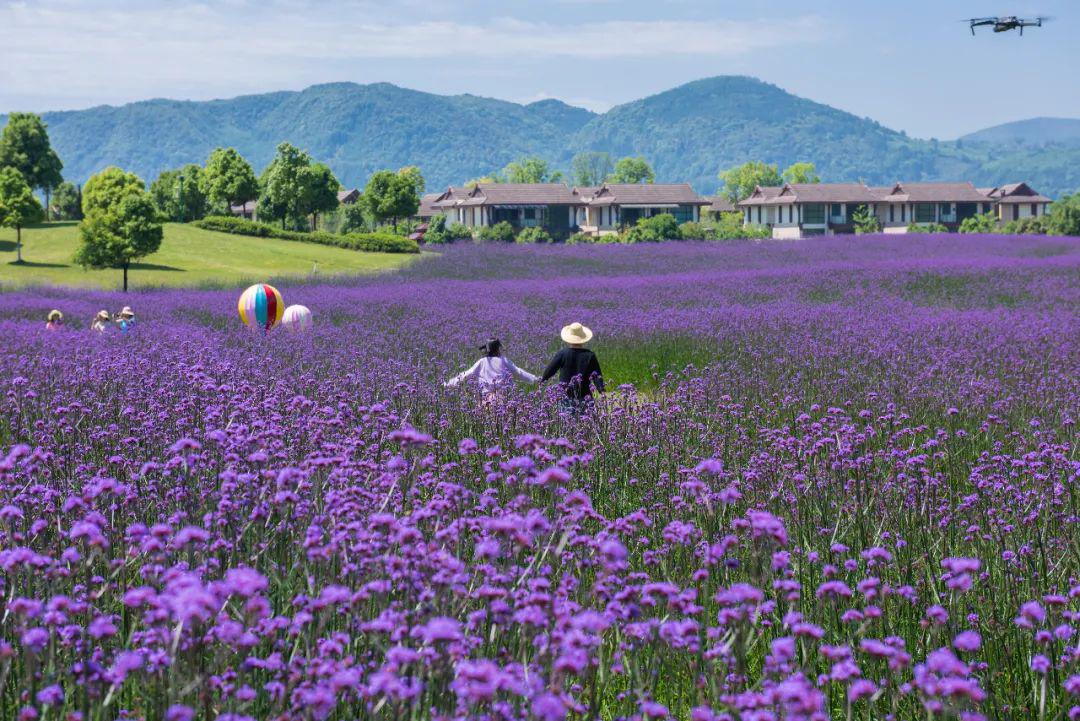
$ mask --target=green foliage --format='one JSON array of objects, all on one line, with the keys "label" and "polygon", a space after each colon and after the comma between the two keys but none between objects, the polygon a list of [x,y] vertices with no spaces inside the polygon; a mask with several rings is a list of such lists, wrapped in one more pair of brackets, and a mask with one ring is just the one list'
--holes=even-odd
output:
[{"label": "green foliage", "polygon": [[630,243],[649,242],[660,242],[670,240],[677,240],[681,238],[680,228],[673,215],[665,213],[646,218],[640,218],[636,225],[622,234],[622,242]]},{"label": "green foliage", "polygon": [[486,242],[504,242],[509,243],[515,241],[514,230],[511,224],[506,221],[501,221],[496,224],[479,228],[476,234],[478,240]]},{"label": "green foliage", "polygon": [[585,232],[579,232],[572,234],[566,239],[565,244],[569,245],[590,244],[595,244],[597,241],[597,237]]},{"label": "green foliage", "polygon": [[83,188],[82,195],[82,210],[84,217],[89,217],[92,213],[99,212],[105,213],[113,211],[125,198],[142,196],[145,191],[145,185],[142,179],[133,173],[127,172],[115,166],[110,166],[89,179]]},{"label": "green foliage", "polygon": [[372,174],[365,188],[362,200],[369,214],[376,222],[383,223],[390,221],[396,225],[397,220],[415,215],[419,207],[422,184],[422,177],[417,184],[417,174],[412,167],[407,167],[395,172],[385,169]]},{"label": "green foliage", "polygon": [[53,196],[50,211],[57,220],[81,220],[83,216],[82,211],[82,189],[70,182],[64,182],[57,187]]},{"label": "green foliage", "polygon": [[859,204],[854,211],[851,216],[856,235],[876,233],[881,232],[881,223],[869,205],[863,204]]},{"label": "green foliage", "polygon": [[272,225],[233,216],[209,216],[193,224],[202,229],[233,234],[303,242],[369,252],[400,253],[416,253],[420,251],[417,242],[402,236],[385,233],[358,233],[336,234],[323,231],[305,232],[284,230]]},{"label": "green foliage", "polygon": [[[131,263],[157,251],[162,242],[163,232],[156,207],[148,194],[142,191],[132,192],[130,184],[118,183],[96,184],[94,188],[94,201],[80,225],[81,243],[73,260],[81,266],[98,269],[109,268],[123,268],[123,290],[128,291],[128,271]],[[88,181],[86,197],[90,197],[90,188],[96,176]]]},{"label": "green foliage", "polygon": [[722,192],[732,203],[736,203],[750,196],[757,186],[777,186],[783,182],[777,166],[759,161],[749,161],[719,173],[719,178],[722,184]]},{"label": "green foliage", "polygon": [[472,234],[468,227],[459,223],[447,223],[447,217],[442,214],[437,214],[430,219],[428,228],[424,236],[424,242],[428,244],[446,244],[453,243],[459,240],[472,239]]},{"label": "green foliage", "polygon": [[503,169],[502,174],[503,182],[517,184],[540,183],[553,183],[562,181],[562,173],[551,169],[547,161],[537,156],[524,157],[510,163]]},{"label": "green foliage", "polygon": [[210,211],[210,204],[206,192],[206,181],[203,169],[195,164],[189,164],[179,169],[163,171],[150,185],[149,192],[155,206],[165,219],[182,222],[200,219]]},{"label": "green foliage", "polygon": [[714,218],[706,218],[699,222],[687,222],[679,226],[680,237],[685,240],[720,240],[759,239],[771,237],[771,231],[768,227],[753,225],[744,227],[742,214],[738,212],[725,212]]},{"label": "green foliage", "polygon": [[716,240],[715,228],[712,224],[705,221],[699,222],[689,221],[679,225],[679,237],[684,240]]},{"label": "green foliage", "polygon": [[1051,205],[1050,213],[1047,217],[1047,232],[1054,235],[1069,236],[1080,236],[1080,192],[1061,197]]},{"label": "green foliage", "polygon": [[522,244],[548,244],[553,242],[552,236],[545,230],[539,227],[528,227],[522,229],[516,237],[515,242]]},{"label": "green foliage", "polygon": [[16,245],[17,255],[16,262],[21,263],[22,237],[21,231],[23,226],[40,221],[43,216],[43,209],[24,177],[15,167],[0,167],[0,227],[14,228],[16,232]]},{"label": "green foliage", "polygon": [[990,212],[988,213],[975,215],[964,219],[960,224],[958,229],[960,233],[971,234],[985,234],[998,232],[998,219],[994,213]]},{"label": "green foliage", "polygon": [[643,156],[636,157],[624,157],[615,164],[614,172],[607,178],[607,182],[615,184],[652,184],[655,180],[655,172]]},{"label": "green foliage", "polygon": [[342,187],[328,166],[322,163],[314,163],[307,169],[307,186],[302,209],[305,213],[312,215],[312,229],[317,231],[319,214],[332,211],[339,206],[337,194]]},{"label": "green foliage", "polygon": [[374,222],[369,216],[366,204],[362,196],[355,203],[341,206],[340,213],[341,217],[340,228],[340,232],[345,233],[360,231],[365,231],[374,226]]},{"label": "green foliage", "polygon": [[220,210],[228,211],[228,207],[220,207],[234,204],[239,205],[259,197],[259,185],[253,168],[235,148],[219,148],[210,153],[204,173],[205,193],[210,202],[218,205]]},{"label": "green foliage", "polygon": [[415,193],[418,197],[422,196],[426,191],[426,183],[423,174],[418,166],[407,166],[399,169],[398,173],[408,180],[412,186]]},{"label": "green foliage", "polygon": [[261,192],[258,203],[258,214],[264,221],[280,221],[282,229],[286,228],[286,221],[306,218],[312,191],[311,158],[308,154],[289,143],[285,142],[278,145],[276,156],[260,177],[259,183]]},{"label": "green foliage", "polygon": [[576,186],[597,186],[604,182],[614,169],[613,162],[610,154],[606,152],[599,152],[592,151],[579,153],[573,157],[571,164],[572,183]]},{"label": "green foliage", "polygon": [[815,184],[820,182],[820,177],[813,162],[796,162],[786,168],[782,174],[782,179],[785,183],[794,184]]},{"label": "green foliage", "polygon": [[1011,221],[1002,226],[999,232],[1012,235],[1043,235],[1048,234],[1050,222],[1049,216],[1030,216]]},{"label": "green foliage", "polygon": [[6,125],[0,135],[0,168],[12,167],[18,171],[32,189],[41,189],[47,195],[61,183],[63,164],[52,148],[46,125],[38,114],[16,112],[10,114]]},{"label": "green foliage", "polygon": [[911,222],[907,227],[907,232],[912,233],[934,234],[941,233],[949,233],[948,228],[944,225],[936,222],[922,223]]}]

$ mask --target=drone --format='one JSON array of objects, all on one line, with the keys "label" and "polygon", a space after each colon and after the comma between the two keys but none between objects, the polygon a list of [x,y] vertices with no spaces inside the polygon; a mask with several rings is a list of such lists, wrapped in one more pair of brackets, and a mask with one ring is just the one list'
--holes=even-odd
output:
[{"label": "drone", "polygon": [[1043,16],[1032,18],[1022,18],[1015,16],[972,18],[965,21],[969,23],[972,35],[976,35],[976,28],[991,26],[995,34],[1018,29],[1021,36],[1025,27],[1042,27],[1043,23],[1051,18]]}]

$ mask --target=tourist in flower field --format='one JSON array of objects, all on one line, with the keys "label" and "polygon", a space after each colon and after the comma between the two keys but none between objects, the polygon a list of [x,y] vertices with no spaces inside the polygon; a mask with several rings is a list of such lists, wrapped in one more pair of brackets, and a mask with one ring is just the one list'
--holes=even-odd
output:
[{"label": "tourist in flower field", "polygon": [[101,310],[96,315],[91,325],[91,330],[99,332],[104,332],[108,329],[108,325],[110,321],[110,316],[107,310]]},{"label": "tourist in flower field", "polygon": [[453,387],[470,378],[476,378],[480,388],[484,393],[486,398],[490,400],[499,389],[509,386],[512,382],[515,376],[531,383],[538,382],[538,377],[518,367],[511,361],[502,355],[502,345],[499,339],[491,338],[479,349],[486,354],[465,371],[447,381],[446,387]]},{"label": "tourist in flower field", "polygon": [[125,306],[114,319],[122,333],[126,333],[134,328],[135,324],[135,314],[130,306]]},{"label": "tourist in flower field", "polygon": [[50,331],[60,330],[63,326],[63,313],[57,309],[53,309],[48,313],[47,320],[46,329]]},{"label": "tourist in flower field", "polygon": [[560,385],[564,387],[567,397],[564,404],[567,409],[576,412],[584,410],[592,399],[592,387],[603,393],[604,387],[601,369],[596,355],[584,346],[593,336],[593,332],[578,321],[562,328],[560,335],[567,346],[556,353],[542,375],[541,382],[546,381],[558,373]]}]

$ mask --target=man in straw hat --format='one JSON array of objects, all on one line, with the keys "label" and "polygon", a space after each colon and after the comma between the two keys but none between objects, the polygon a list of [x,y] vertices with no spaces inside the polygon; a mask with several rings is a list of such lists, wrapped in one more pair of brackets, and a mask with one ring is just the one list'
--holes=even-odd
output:
[{"label": "man in straw hat", "polygon": [[565,389],[566,395],[565,407],[574,412],[585,410],[592,399],[592,387],[603,393],[604,385],[600,365],[595,354],[584,346],[594,336],[590,329],[577,321],[562,328],[560,335],[567,346],[556,353],[542,375],[541,382],[546,381],[558,373],[560,385]]}]

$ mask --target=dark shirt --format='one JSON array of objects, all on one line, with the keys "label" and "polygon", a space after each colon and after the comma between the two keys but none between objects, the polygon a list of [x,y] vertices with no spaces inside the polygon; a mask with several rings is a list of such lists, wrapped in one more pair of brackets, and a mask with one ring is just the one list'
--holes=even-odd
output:
[{"label": "dark shirt", "polygon": [[582,400],[592,395],[592,385],[601,393],[605,390],[600,366],[595,354],[586,348],[565,347],[554,356],[542,375],[542,383],[558,373],[560,384],[565,388],[568,398],[575,400]]}]

